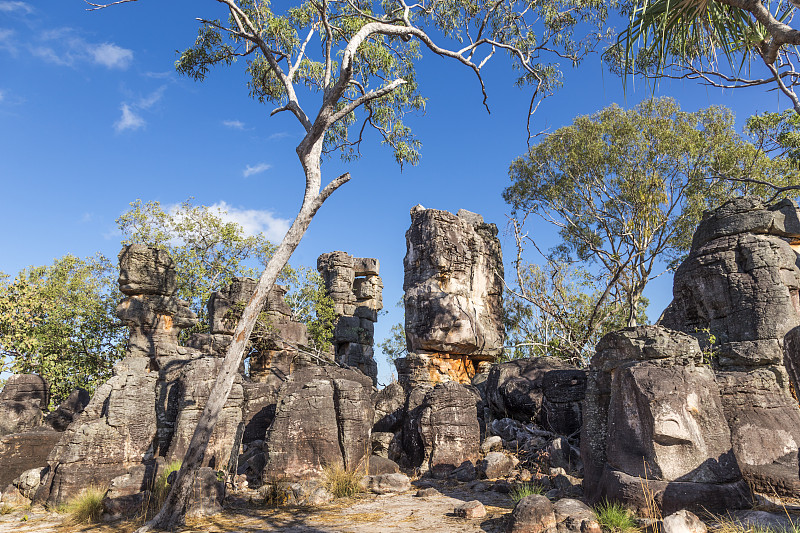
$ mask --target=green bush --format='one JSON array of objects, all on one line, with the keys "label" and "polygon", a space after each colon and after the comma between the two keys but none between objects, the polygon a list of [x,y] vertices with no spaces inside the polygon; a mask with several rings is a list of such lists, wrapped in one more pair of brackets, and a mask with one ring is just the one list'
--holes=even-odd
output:
[{"label": "green bush", "polygon": [[595,508],[595,512],[599,523],[603,529],[612,533],[632,533],[639,530],[631,513],[627,509],[617,502],[606,502],[599,503]]},{"label": "green bush", "polygon": [[511,488],[510,495],[512,501],[516,503],[524,497],[532,495],[544,495],[544,490],[541,486],[534,482],[523,482],[518,484]]}]

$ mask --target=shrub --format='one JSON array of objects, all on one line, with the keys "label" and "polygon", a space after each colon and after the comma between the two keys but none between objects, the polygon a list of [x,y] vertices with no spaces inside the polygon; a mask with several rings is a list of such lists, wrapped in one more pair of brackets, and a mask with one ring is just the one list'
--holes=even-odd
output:
[{"label": "shrub", "polygon": [[339,466],[334,467],[326,467],[324,470],[324,484],[326,489],[337,498],[353,496],[361,491],[360,481],[363,474],[357,470],[355,471],[349,471]]},{"label": "shrub", "polygon": [[71,521],[75,523],[96,522],[101,516],[103,509],[102,502],[104,498],[106,491],[95,486],[90,486],[77,496],[70,500],[66,506],[66,511],[69,513]]},{"label": "shrub", "polygon": [[595,507],[595,512],[599,523],[603,529],[612,533],[632,533],[638,530],[636,523],[630,512],[619,503],[606,501],[599,504]]},{"label": "shrub", "polygon": [[540,495],[544,494],[544,489],[538,484],[534,482],[524,482],[517,484],[511,489],[510,494],[512,501],[516,503],[524,497],[532,495]]}]

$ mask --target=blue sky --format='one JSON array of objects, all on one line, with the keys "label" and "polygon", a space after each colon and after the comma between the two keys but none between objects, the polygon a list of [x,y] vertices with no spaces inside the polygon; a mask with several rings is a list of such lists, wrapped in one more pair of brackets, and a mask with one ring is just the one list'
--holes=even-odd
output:
[{"label": "blue sky", "polygon": [[[196,83],[174,73],[175,54],[195,41],[198,17],[226,17],[221,5],[211,0],[147,0],[89,13],[81,0],[0,0],[0,240],[0,271],[12,274],[29,265],[47,264],[67,253],[86,257],[98,251],[115,258],[120,238],[114,221],[136,199],[172,205],[194,196],[196,204],[225,206],[238,221],[277,240],[296,213],[303,194],[303,176],[293,149],[301,138],[301,127],[288,113],[269,117],[271,109],[249,99],[241,64],[212,72],[205,83]],[[407,119],[423,144],[421,164],[399,170],[390,151],[369,136],[361,160],[345,164],[333,158],[322,165],[328,179],[350,170],[353,179],[333,195],[321,209],[291,262],[314,266],[319,253],[337,250],[380,259],[387,315],[380,318],[375,337],[380,340],[403,314],[394,304],[402,297],[404,234],[410,222],[409,209],[417,204],[454,212],[463,207],[498,225],[507,260],[513,255],[513,239],[506,232],[507,208],[501,197],[510,161],[526,151],[526,115],[530,90],[514,87],[513,74],[502,60],[485,68],[491,114],[486,113],[473,73],[455,63],[426,53],[418,66],[421,91],[429,99],[425,114]],[[588,58],[578,69],[566,71],[564,88],[541,105],[532,122],[533,131],[557,128],[615,102],[626,107],[652,95],[650,87],[629,85],[625,93],[620,79],[605,71],[597,55]],[[689,82],[663,82],[655,94],[674,96],[687,111],[717,103],[734,109],[740,122],[754,112],[784,110],[788,103],[759,88],[725,92]],[[658,316],[671,297],[671,276],[663,276],[648,289],[651,319]],[[542,223],[534,231],[545,248],[554,244],[554,233]],[[382,354],[377,354],[383,383],[391,374]],[[305,104],[307,111],[319,104]]]}]

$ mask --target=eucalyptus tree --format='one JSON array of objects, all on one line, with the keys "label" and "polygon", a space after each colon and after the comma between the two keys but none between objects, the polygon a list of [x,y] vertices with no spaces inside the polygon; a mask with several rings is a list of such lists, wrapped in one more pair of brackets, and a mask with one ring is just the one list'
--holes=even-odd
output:
[{"label": "eucalyptus tree", "polygon": [[800,114],[800,102],[796,90],[800,77],[800,73],[795,66],[800,57],[797,47],[800,43],[800,30],[794,28],[793,16],[799,2],[764,2],[760,0],[634,0],[624,5],[630,17],[628,27],[620,34],[616,45],[607,52],[606,56],[619,71],[626,75],[634,73],[648,77],[661,77],[698,80],[711,86],[725,88],[761,87],[776,88],[789,98],[796,113]]},{"label": "eucalyptus tree", "polygon": [[[559,342],[564,352],[578,358],[589,341],[611,324],[636,325],[641,316],[642,295],[648,283],[681,261],[690,248],[693,232],[704,211],[732,197],[750,193],[774,200],[776,192],[791,197],[800,182],[800,172],[791,158],[778,154],[772,159],[758,146],[735,132],[733,114],[723,107],[712,107],[695,112],[684,112],[672,99],[650,99],[627,111],[613,105],[590,116],[577,117],[572,124],[554,131],[510,165],[511,184],[504,192],[504,199],[511,205],[518,253],[516,260],[518,286],[512,296],[535,307],[560,334],[548,338]],[[536,244],[523,227],[529,216],[540,217],[554,225],[561,237],[561,243],[547,253],[548,267],[543,271],[534,271],[522,258],[522,248]],[[574,308],[584,319],[576,321],[563,310]]]},{"label": "eucalyptus tree", "polygon": [[[519,73],[518,84],[533,86],[528,114],[561,83],[558,60],[576,64],[603,37],[606,9],[614,4],[597,0],[469,0],[438,0],[408,3],[404,0],[310,0],[277,12],[264,0],[215,0],[224,8],[226,19],[201,18],[197,40],[177,61],[178,72],[202,81],[214,65],[228,65],[244,57],[250,96],[275,108],[269,114],[287,113],[295,118],[304,135],[295,150],[305,177],[305,194],[295,220],[270,259],[237,326],[229,350],[164,507],[143,529],[172,527],[183,521],[191,484],[204,455],[207,442],[231,388],[248,339],[269,290],[300,241],[316,212],[333,192],[351,179],[349,173],[323,179],[321,163],[324,154],[338,153],[346,159],[356,158],[367,127],[375,130],[381,141],[392,149],[399,164],[418,162],[420,144],[403,121],[404,114],[423,109],[425,101],[420,92],[414,67],[423,50],[459,63],[472,72],[487,104],[483,68],[500,52],[505,52]],[[107,4],[90,4],[94,10],[138,0],[120,0]],[[310,115],[307,109],[319,109]]]}]

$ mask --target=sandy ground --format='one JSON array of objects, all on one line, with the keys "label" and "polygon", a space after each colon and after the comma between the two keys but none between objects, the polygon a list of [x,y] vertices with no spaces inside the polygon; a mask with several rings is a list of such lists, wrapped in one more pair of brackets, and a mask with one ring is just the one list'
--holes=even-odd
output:
[{"label": "sandy ground", "polygon": [[[406,493],[395,495],[381,495],[363,494],[351,499],[336,500],[330,504],[313,508],[290,508],[268,509],[235,497],[223,513],[200,520],[189,522],[182,532],[228,532],[255,533],[259,532],[312,533],[433,532],[437,533],[476,532],[502,532],[505,524],[505,516],[512,510],[513,505],[508,495],[489,491],[476,493],[454,486],[443,485],[439,487],[443,494],[424,498],[415,497],[416,488]],[[61,533],[84,532],[108,533],[113,532],[127,533],[135,530],[136,523],[122,522],[92,525],[69,525],[67,516],[49,512],[39,507],[17,510],[0,516],[0,532],[57,532]],[[487,516],[479,519],[464,519],[453,516],[454,507],[477,498],[486,506]]]}]

